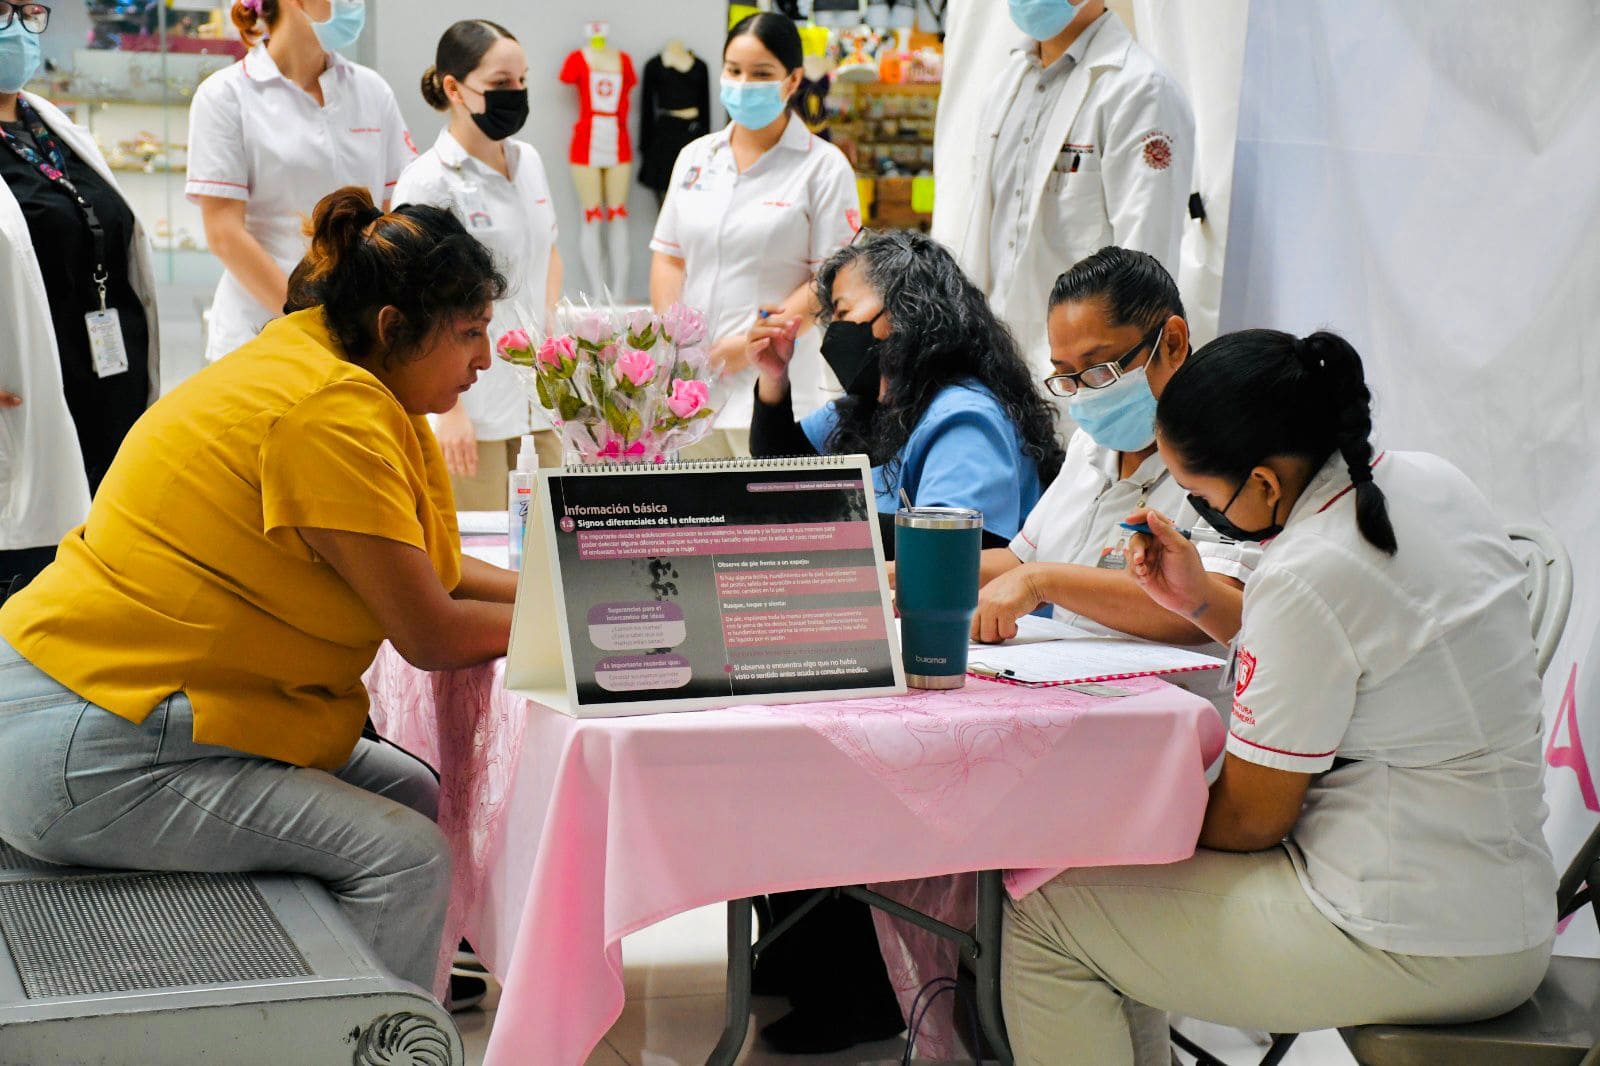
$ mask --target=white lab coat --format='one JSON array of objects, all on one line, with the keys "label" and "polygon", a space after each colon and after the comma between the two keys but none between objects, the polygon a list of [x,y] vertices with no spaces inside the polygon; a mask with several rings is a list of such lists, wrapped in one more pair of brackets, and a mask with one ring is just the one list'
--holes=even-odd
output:
[{"label": "white lab coat", "polygon": [[[24,215],[9,187],[0,181],[0,312],[0,389],[22,396],[22,406],[0,410],[0,551],[51,546],[86,518],[90,503],[89,487],[75,428],[66,403],[60,361],[46,290]],[[149,334],[150,403],[159,396],[159,351],[154,279],[149,240],[136,220],[129,265],[131,284],[144,306]],[[115,179],[89,133],[71,122],[55,105],[26,92],[24,98],[56,137],[116,188]]]},{"label": "white lab coat", "polygon": [[[1049,355],[1045,327],[1049,294],[1057,277],[1077,261],[1113,243],[1153,254],[1176,278],[1189,196],[1194,152],[1194,116],[1180,88],[1133,39],[1114,12],[1095,28],[1083,59],[1068,75],[1045,125],[1044,144],[1026,186],[1033,219],[1018,249],[1013,283],[997,293],[990,248],[995,209],[992,176],[995,148],[1004,117],[1015,101],[1029,59],[1014,51],[990,89],[973,158],[966,229],[953,250],[963,267],[1014,332],[1035,372],[1046,373]],[[1065,175],[1055,173],[1059,146],[1094,146],[1081,154],[1078,171]],[[1058,197],[1057,213],[1067,232],[1047,235],[1041,222],[1046,195]]]}]

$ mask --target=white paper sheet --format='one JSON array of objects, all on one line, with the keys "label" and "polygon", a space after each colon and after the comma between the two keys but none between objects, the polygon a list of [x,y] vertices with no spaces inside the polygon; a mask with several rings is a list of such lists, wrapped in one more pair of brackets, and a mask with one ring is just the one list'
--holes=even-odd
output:
[{"label": "white paper sheet", "polygon": [[1028,616],[1018,620],[1018,636],[1002,645],[973,644],[969,651],[969,669],[980,673],[991,672],[1004,679],[1029,684],[1071,683],[1178,672],[1183,670],[1220,669],[1226,664],[1220,659],[1181,648],[1133,639],[1096,635],[1054,620]]},{"label": "white paper sheet", "polygon": [[461,535],[466,536],[495,535],[507,536],[509,528],[507,511],[457,511],[458,528]]}]

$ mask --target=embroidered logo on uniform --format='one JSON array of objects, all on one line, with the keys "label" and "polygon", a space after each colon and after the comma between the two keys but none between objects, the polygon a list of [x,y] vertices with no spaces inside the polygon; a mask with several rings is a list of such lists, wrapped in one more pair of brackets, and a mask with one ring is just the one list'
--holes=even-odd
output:
[{"label": "embroidered logo on uniform", "polygon": [[846,209],[845,216],[848,225],[852,232],[856,232],[860,230],[861,226],[861,216],[859,210],[855,209]]},{"label": "embroidered logo on uniform", "polygon": [[1233,705],[1232,713],[1233,717],[1241,722],[1253,726],[1257,724],[1252,710],[1236,700]]},{"label": "embroidered logo on uniform", "polygon": [[762,202],[762,206],[778,208],[787,208],[793,205],[789,201],[770,200]]},{"label": "embroidered logo on uniform", "polygon": [[381,134],[383,130],[379,127],[357,127],[350,130],[351,134]]},{"label": "embroidered logo on uniform", "polygon": [[698,166],[692,166],[688,170],[682,183],[682,188],[689,189],[695,187],[698,182],[702,172],[702,168]]},{"label": "embroidered logo on uniform", "polygon": [[1253,679],[1257,664],[1257,658],[1252,654],[1241,647],[1238,653],[1237,674],[1235,686],[1235,699],[1243,695]]},{"label": "embroidered logo on uniform", "polygon": [[408,129],[404,131],[404,143],[413,155],[419,154],[413,138]]},{"label": "embroidered logo on uniform", "polygon": [[1143,138],[1142,157],[1147,166],[1158,171],[1167,169],[1172,164],[1173,154],[1173,140],[1166,134],[1158,130],[1148,134]]}]

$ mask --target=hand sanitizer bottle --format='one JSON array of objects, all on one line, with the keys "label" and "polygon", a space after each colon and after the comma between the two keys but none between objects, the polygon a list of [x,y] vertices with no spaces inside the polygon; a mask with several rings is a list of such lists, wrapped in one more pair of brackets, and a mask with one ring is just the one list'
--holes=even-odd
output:
[{"label": "hand sanitizer bottle", "polygon": [[508,475],[508,529],[509,565],[512,570],[521,570],[523,563],[525,534],[537,481],[538,459],[535,438],[531,435],[523,435],[516,469]]}]

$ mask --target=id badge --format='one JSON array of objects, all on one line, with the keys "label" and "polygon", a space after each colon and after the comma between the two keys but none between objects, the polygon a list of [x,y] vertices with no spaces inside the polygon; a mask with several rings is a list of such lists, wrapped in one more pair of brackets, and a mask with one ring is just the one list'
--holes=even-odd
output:
[{"label": "id badge", "polygon": [[1121,532],[1110,544],[1104,547],[1096,564],[1097,568],[1112,570],[1127,570],[1127,552],[1129,533]]},{"label": "id badge", "polygon": [[1239,645],[1237,637],[1229,643],[1229,656],[1217,690],[1219,693],[1230,694],[1234,692],[1239,662]]},{"label": "id badge", "polygon": [[462,188],[460,200],[463,218],[469,230],[486,230],[495,228],[495,222],[489,210],[481,188],[475,185],[467,185]]},{"label": "id badge", "polygon": [[107,378],[127,371],[129,367],[128,355],[120,325],[120,317],[117,309],[113,308],[90,312],[85,316],[95,373],[101,378]]}]

